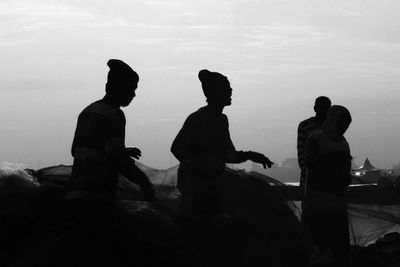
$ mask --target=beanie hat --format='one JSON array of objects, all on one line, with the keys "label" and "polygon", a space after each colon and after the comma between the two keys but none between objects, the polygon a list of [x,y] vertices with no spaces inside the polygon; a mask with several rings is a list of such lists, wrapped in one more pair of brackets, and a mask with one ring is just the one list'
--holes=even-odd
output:
[{"label": "beanie hat", "polygon": [[108,87],[112,87],[121,85],[127,83],[132,82],[136,82],[136,84],[139,80],[139,76],[138,75],[129,65],[122,61],[117,59],[110,59],[107,63],[107,64],[110,69],[108,73],[107,79],[107,83]]},{"label": "beanie hat", "polygon": [[198,77],[201,82],[203,91],[207,99],[212,98],[216,95],[217,90],[222,86],[226,85],[228,81],[227,77],[217,72],[211,72],[205,69],[199,71]]}]

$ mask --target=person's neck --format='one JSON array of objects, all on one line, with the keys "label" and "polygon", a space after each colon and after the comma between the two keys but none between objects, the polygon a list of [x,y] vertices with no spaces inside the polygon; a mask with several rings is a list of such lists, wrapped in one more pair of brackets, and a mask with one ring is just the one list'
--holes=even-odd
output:
[{"label": "person's neck", "polygon": [[218,115],[222,114],[224,107],[224,106],[219,105],[211,103],[208,103],[207,105],[207,109],[212,113]]},{"label": "person's neck", "polygon": [[114,98],[112,95],[106,94],[103,98],[102,100],[107,104],[115,108],[120,108],[121,106],[118,102],[115,96]]}]

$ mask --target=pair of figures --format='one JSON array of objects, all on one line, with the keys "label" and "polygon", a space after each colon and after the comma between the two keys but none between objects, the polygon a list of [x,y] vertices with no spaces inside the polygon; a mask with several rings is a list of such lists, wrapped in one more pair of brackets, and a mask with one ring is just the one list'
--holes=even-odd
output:
[{"label": "pair of figures", "polygon": [[309,239],[316,247],[315,251],[331,251],[336,266],[347,266],[350,248],[347,210],[345,198],[346,189],[351,181],[351,156],[349,146],[343,135],[348,128],[352,120],[349,112],[345,107],[336,105],[331,106],[331,102],[328,97],[321,96],[316,99],[314,107],[316,115],[303,121],[299,124],[297,145],[299,165],[301,169],[300,187],[304,193],[302,205],[302,225]]},{"label": "pair of figures", "polygon": [[[110,69],[106,86],[106,93],[104,98],[86,107],[79,116],[72,147],[72,153],[74,160],[70,188],[66,199],[76,199],[93,198],[106,201],[114,199],[115,189],[119,172],[141,187],[147,198],[152,201],[153,195],[153,188],[145,174],[138,169],[132,157],[139,158],[140,150],[133,148],[125,148],[125,126],[126,122],[124,114],[120,108],[128,106],[134,97],[140,76],[123,61],[113,59],[108,62]],[[196,172],[191,166],[200,165],[204,162],[215,162],[212,167],[216,172],[210,171],[209,177],[215,176],[222,170],[225,163],[239,163],[250,160],[269,167],[273,164],[268,158],[259,153],[250,151],[246,152],[236,150],[230,138],[227,116],[222,113],[224,107],[231,104],[232,89],[227,78],[219,73],[203,70],[198,73],[208,104],[189,116],[173,143],[171,150],[181,164],[178,176],[178,186],[183,195],[207,186],[207,181],[189,177]]]}]

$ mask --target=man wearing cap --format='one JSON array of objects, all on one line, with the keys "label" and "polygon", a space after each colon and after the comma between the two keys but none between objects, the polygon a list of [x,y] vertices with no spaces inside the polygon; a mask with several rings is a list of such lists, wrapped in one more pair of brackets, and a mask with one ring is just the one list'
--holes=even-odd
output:
[{"label": "man wearing cap", "polygon": [[[132,157],[139,158],[141,150],[125,147],[125,126],[126,122],[124,114],[120,108],[128,106],[135,96],[139,77],[137,73],[121,60],[111,59],[107,64],[110,69],[108,74],[106,86],[106,93],[104,97],[85,108],[79,115],[71,151],[74,159],[71,177],[66,198],[71,214],[75,234],[79,239],[83,239],[83,243],[89,239],[92,245],[100,233],[109,230],[103,228],[112,228],[114,211],[113,206],[119,174],[123,175],[131,181],[140,186],[147,200],[152,201],[154,192],[148,178],[136,165]],[[106,239],[100,237],[98,244]]]},{"label": "man wearing cap", "polygon": [[121,60],[110,59],[107,64],[110,68],[106,88],[106,93],[103,99],[97,101],[91,104],[82,111],[79,116],[71,151],[74,158],[74,162],[71,177],[70,189],[66,198],[82,198],[95,200],[108,201],[114,200],[118,176],[119,172],[133,182],[141,186],[148,199],[152,199],[152,186],[145,174],[139,170],[131,156],[136,157],[140,156],[140,151],[136,149],[127,149],[125,146],[125,126],[126,122],[124,114],[120,107],[124,107],[128,106],[134,97],[139,79],[139,75]]},{"label": "man wearing cap", "polygon": [[171,151],[176,158],[180,161],[177,185],[182,195],[182,211],[190,213],[194,211],[198,213],[208,214],[220,212],[218,194],[219,180],[224,171],[225,163],[241,163],[248,160],[270,167],[273,163],[263,154],[251,151],[237,151],[230,137],[228,118],[223,112],[224,107],[231,105],[232,88],[227,77],[217,72],[211,72],[207,70],[201,70],[198,75],[207,103],[208,104],[189,115],[173,142],[171,147]]}]

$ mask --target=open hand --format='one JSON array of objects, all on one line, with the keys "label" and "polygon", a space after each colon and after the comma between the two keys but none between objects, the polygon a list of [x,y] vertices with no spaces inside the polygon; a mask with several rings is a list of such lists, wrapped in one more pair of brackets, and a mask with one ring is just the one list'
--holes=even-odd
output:
[{"label": "open hand", "polygon": [[130,157],[132,157],[136,159],[139,159],[141,157],[141,153],[140,149],[139,149],[135,147],[126,147],[126,151]]},{"label": "open hand", "polygon": [[247,155],[248,159],[252,161],[263,165],[263,166],[265,169],[268,165],[268,169],[269,167],[270,169],[273,164],[274,163],[267,158],[267,157],[262,154],[257,152],[250,151],[246,153],[248,154]]}]

